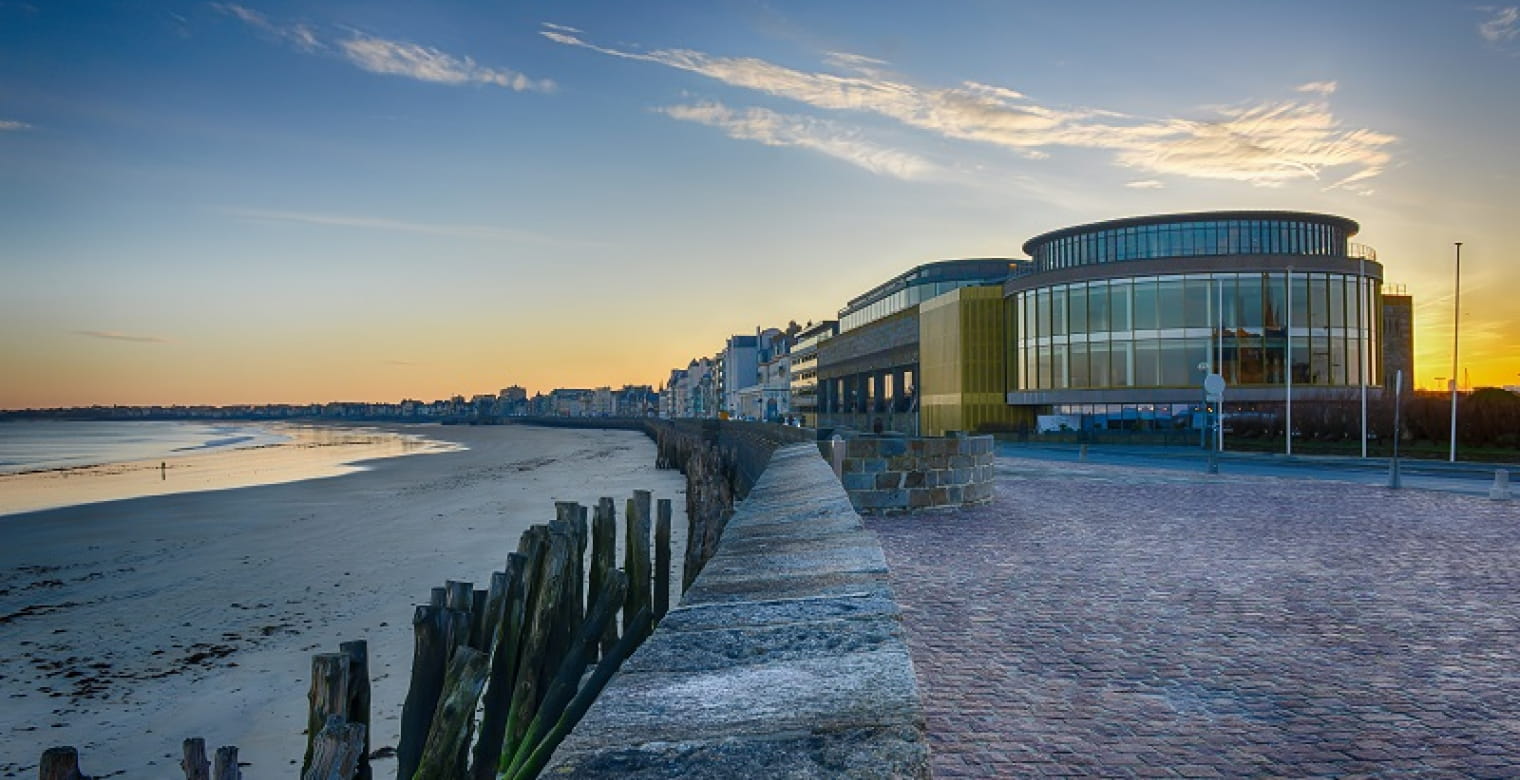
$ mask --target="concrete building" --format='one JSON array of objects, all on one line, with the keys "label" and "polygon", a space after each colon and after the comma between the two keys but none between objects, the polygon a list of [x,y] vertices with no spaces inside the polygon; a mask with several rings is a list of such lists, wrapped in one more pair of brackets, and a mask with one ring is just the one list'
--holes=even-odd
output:
[{"label": "concrete building", "polygon": [[804,427],[817,427],[818,405],[817,391],[818,385],[818,345],[838,333],[838,320],[827,320],[816,324],[811,323],[797,334],[790,356],[790,396],[788,405],[792,416]]},{"label": "concrete building", "polygon": [[1385,388],[1393,389],[1396,372],[1403,370],[1403,390],[1406,395],[1412,393],[1414,386],[1413,306],[1411,297],[1402,285],[1391,286],[1385,285],[1382,296],[1383,362],[1382,383]]},{"label": "concrete building", "polygon": [[998,284],[1008,276],[1016,261],[1004,258],[941,261],[916,267],[851,300],[839,313],[839,333],[817,344],[818,428],[842,427],[865,431],[882,430],[918,434],[919,308],[922,302],[963,287]]}]

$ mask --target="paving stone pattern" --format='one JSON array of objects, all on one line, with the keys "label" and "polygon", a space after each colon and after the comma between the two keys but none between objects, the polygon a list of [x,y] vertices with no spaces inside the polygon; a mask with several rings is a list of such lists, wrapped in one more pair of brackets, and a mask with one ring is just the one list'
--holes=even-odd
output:
[{"label": "paving stone pattern", "polygon": [[933,769],[937,777],[1076,775],[1162,777],[1329,776],[1520,777],[1520,502],[1328,482],[1204,475],[1001,458],[995,502],[969,509],[867,519],[883,541],[926,711]]}]

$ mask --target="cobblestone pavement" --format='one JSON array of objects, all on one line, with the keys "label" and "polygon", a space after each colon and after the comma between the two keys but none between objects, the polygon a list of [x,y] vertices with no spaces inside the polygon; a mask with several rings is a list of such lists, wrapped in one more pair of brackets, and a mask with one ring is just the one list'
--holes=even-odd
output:
[{"label": "cobblestone pavement", "polygon": [[937,777],[1061,775],[1199,777],[1320,776],[1520,777],[1520,503],[1433,492],[1397,491],[1335,482],[1183,474],[1179,472],[1001,458],[995,503],[974,509],[867,519],[884,545],[924,700]]}]

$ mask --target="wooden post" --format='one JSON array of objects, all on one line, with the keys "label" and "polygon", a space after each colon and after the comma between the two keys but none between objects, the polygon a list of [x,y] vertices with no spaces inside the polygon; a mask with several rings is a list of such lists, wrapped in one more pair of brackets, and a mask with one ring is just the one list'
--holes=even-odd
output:
[{"label": "wooden post", "polygon": [[560,663],[572,645],[577,631],[584,620],[583,591],[585,586],[576,578],[584,576],[584,568],[580,563],[577,556],[581,547],[578,532],[582,510],[581,504],[570,502],[556,502],[557,519],[568,536],[566,573],[557,609],[558,615],[552,627],[551,637],[540,679],[540,699],[551,683]]},{"label": "wooden post", "polygon": [[651,614],[645,610],[638,613],[611,655],[603,659],[576,694],[560,717],[514,774],[508,776],[513,780],[529,780],[536,777],[548,761],[553,752],[568,733],[583,716],[614,674],[650,630]]},{"label": "wooden post", "polygon": [[650,523],[651,493],[645,490],[635,490],[633,498],[628,500],[625,536],[625,561],[624,570],[630,580],[623,612],[624,631],[626,635],[634,617],[639,611],[651,608]]},{"label": "wooden post", "polygon": [[74,747],[67,746],[50,748],[43,753],[39,766],[39,780],[91,780],[86,776],[79,771],[78,752]]},{"label": "wooden post", "polygon": [[432,721],[432,717],[442,690],[449,647],[445,642],[444,616],[446,611],[440,606],[417,606],[414,617],[415,643],[410,685],[403,707],[400,737],[396,749],[398,778],[411,778],[418,765]]},{"label": "wooden post", "polygon": [[541,692],[540,684],[554,622],[559,614],[559,600],[564,590],[564,582],[569,562],[569,538],[566,534],[549,532],[549,548],[534,588],[534,599],[520,656],[513,697],[509,712],[503,754],[510,755],[515,749],[536,712]]},{"label": "wooden post", "polygon": [[238,756],[238,748],[234,746],[223,746],[218,748],[215,754],[215,761],[213,767],[213,780],[241,780],[242,776]]},{"label": "wooden post", "polygon": [[655,556],[653,577],[654,583],[652,617],[656,623],[668,612],[670,603],[671,533],[672,511],[672,500],[663,498],[658,500],[655,530],[654,557]]},{"label": "wooden post", "polygon": [[[614,500],[609,497],[602,497],[598,503],[592,526],[592,555],[589,587],[592,594],[600,593],[610,574],[616,568],[616,525]],[[600,640],[599,657],[611,651],[618,638],[617,621],[609,621]]]},{"label": "wooden post", "polygon": [[484,589],[475,589],[472,594],[470,610],[470,637],[469,642],[470,646],[478,650],[488,651],[489,648],[483,646],[485,614],[488,591]]},{"label": "wooden post", "polygon": [[511,777],[534,751],[551,726],[558,721],[577,690],[588,663],[596,657],[598,642],[606,624],[613,620],[621,606],[626,592],[627,577],[614,569],[598,595],[588,618],[579,628],[573,646],[561,664],[553,681],[545,695],[540,708],[504,773]]},{"label": "wooden post", "polygon": [[578,515],[574,523],[576,546],[574,557],[575,568],[574,589],[575,612],[578,618],[575,624],[577,627],[594,605],[587,600],[596,598],[596,591],[588,593],[586,587],[587,568],[586,555],[589,538],[588,507],[577,504]]},{"label": "wooden post", "polygon": [[473,600],[473,586],[471,582],[448,580],[445,584],[446,595],[445,602],[445,607],[451,610],[471,611]]},{"label": "wooden post", "polygon": [[371,711],[371,692],[368,665],[367,640],[357,640],[340,643],[340,651],[349,659],[348,682],[348,702],[344,716],[349,723],[364,726],[364,740],[354,776],[355,780],[372,780],[372,769],[369,763]]},{"label": "wooden post", "polygon": [[440,700],[419,766],[412,780],[455,780],[465,776],[465,770],[460,764],[466,748],[475,709],[488,672],[488,660],[485,654],[467,646],[461,646],[455,653],[449,667],[445,683],[445,696]]},{"label": "wooden post", "polygon": [[206,753],[205,742],[203,738],[187,738],[182,745],[182,756],[181,767],[187,780],[211,780],[211,765]]},{"label": "wooden post", "polygon": [[431,588],[429,605],[437,607],[445,607],[447,598],[447,588],[440,586]]},{"label": "wooden post", "polygon": [[360,724],[347,722],[344,718],[334,715],[327,719],[323,728],[318,735],[311,767],[302,774],[302,780],[351,780],[357,777],[358,766],[368,738],[366,726]]},{"label": "wooden post", "polygon": [[475,780],[495,780],[513,691],[523,626],[528,572],[527,555],[512,552],[508,557],[506,572],[502,575],[506,582],[503,613],[496,626],[495,651],[491,658],[491,668],[487,687],[483,697],[482,714],[471,766],[471,777]]},{"label": "wooden post", "polygon": [[331,715],[345,716],[349,698],[348,685],[349,657],[342,653],[325,653],[312,656],[312,680],[308,696],[309,706],[307,745],[302,765],[303,776],[311,764],[316,737]]},{"label": "wooden post", "polygon": [[496,639],[497,627],[503,616],[508,585],[508,573],[499,571],[492,573],[481,625],[482,642],[476,648],[488,653],[493,651]]}]

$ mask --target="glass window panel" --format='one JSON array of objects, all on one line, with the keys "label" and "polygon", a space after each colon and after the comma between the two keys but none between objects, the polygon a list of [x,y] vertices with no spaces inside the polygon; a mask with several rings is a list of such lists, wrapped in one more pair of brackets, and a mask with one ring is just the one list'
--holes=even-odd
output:
[{"label": "glass window panel", "polygon": [[1197,363],[1204,361],[1208,341],[1202,340],[1163,339],[1160,344],[1160,384],[1164,386],[1189,386],[1202,383],[1202,374],[1196,370]]},{"label": "glass window panel", "polygon": [[1211,286],[1206,278],[1189,278],[1184,283],[1183,306],[1183,327],[1211,327]]},{"label": "glass window panel", "polygon": [[1088,351],[1090,363],[1089,373],[1090,387],[1110,387],[1109,342],[1104,342],[1093,342],[1088,345]]},{"label": "glass window panel", "polygon": [[1157,283],[1157,303],[1158,327],[1165,329],[1185,327],[1183,284],[1181,280],[1162,280]]},{"label": "glass window panel", "polygon": [[1036,385],[1038,389],[1051,389],[1051,347],[1047,345],[1037,346]]},{"label": "glass window panel", "polygon": [[1329,287],[1325,274],[1312,274],[1309,279],[1309,325],[1314,328],[1324,328],[1329,326],[1328,309]]},{"label": "glass window panel", "polygon": [[1110,329],[1109,306],[1109,286],[1105,283],[1097,282],[1089,285],[1088,290],[1088,300],[1089,304],[1088,313],[1091,332],[1105,332]]},{"label": "glass window panel", "polygon": [[1238,312],[1237,327],[1248,329],[1258,332],[1267,325],[1264,310],[1264,300],[1263,276],[1256,274],[1242,274],[1239,278],[1237,290]]},{"label": "glass window panel", "polygon": [[1067,332],[1067,289],[1064,285],[1053,289],[1051,295],[1051,336],[1064,336]]},{"label": "glass window panel", "polygon": [[1157,305],[1157,282],[1154,280],[1136,281],[1133,285],[1133,330],[1152,330],[1159,327],[1159,317]]},{"label": "glass window panel", "polygon": [[1312,331],[1309,340],[1309,384],[1322,385],[1329,383],[1331,373],[1330,364],[1331,360],[1329,340],[1323,331]]},{"label": "glass window panel", "polygon": [[1291,307],[1289,325],[1295,329],[1308,327],[1310,299],[1309,282],[1307,275],[1300,273],[1295,273],[1292,277],[1292,287],[1290,297]]},{"label": "glass window panel", "polygon": [[1052,345],[1051,354],[1052,388],[1060,389],[1068,387],[1068,381],[1067,360],[1068,356],[1066,344],[1058,342]]},{"label": "glass window panel", "polygon": [[1084,334],[1088,332],[1088,293],[1086,285],[1073,285],[1070,290],[1068,309],[1069,327],[1069,332],[1073,334]]},{"label": "glass window panel", "polygon": [[1286,376],[1284,372],[1286,343],[1284,338],[1280,336],[1269,336],[1264,340],[1263,365],[1264,382],[1271,384],[1283,384]]},{"label": "glass window panel", "polygon": [[1069,348],[1069,360],[1070,382],[1071,387],[1078,388],[1088,387],[1092,385],[1088,359],[1088,346],[1085,342],[1073,341]]},{"label": "glass window panel", "polygon": [[1347,277],[1339,275],[1331,275],[1328,279],[1327,285],[1329,318],[1328,323],[1331,328],[1341,328],[1346,327],[1346,296],[1349,291],[1347,287]]},{"label": "glass window panel", "polygon": [[1110,350],[1110,373],[1109,378],[1111,386],[1130,386],[1134,384],[1132,365],[1133,351],[1131,342],[1111,342],[1109,346]]},{"label": "glass window panel", "polygon": [[1131,330],[1130,317],[1130,305],[1131,285],[1123,282],[1112,282],[1109,288],[1109,322],[1110,330],[1121,332]]},{"label": "glass window panel", "polygon": [[1291,351],[1290,358],[1291,362],[1292,380],[1295,384],[1308,384],[1310,379],[1310,367],[1309,340],[1305,337],[1300,337],[1291,338]]},{"label": "glass window panel", "polygon": [[1050,336],[1050,301],[1051,297],[1049,289],[1038,290],[1035,317],[1036,333],[1037,337],[1044,338]]},{"label": "glass window panel", "polygon": [[1160,385],[1159,359],[1160,347],[1158,340],[1145,340],[1133,343],[1133,366],[1134,386],[1141,387],[1154,387]]}]

